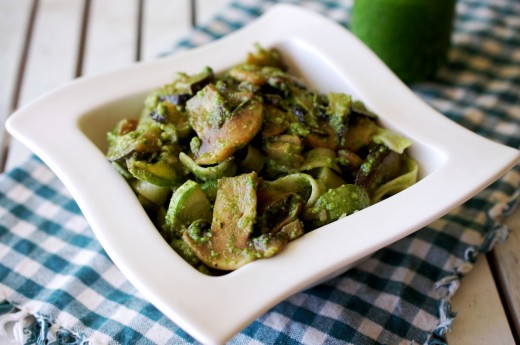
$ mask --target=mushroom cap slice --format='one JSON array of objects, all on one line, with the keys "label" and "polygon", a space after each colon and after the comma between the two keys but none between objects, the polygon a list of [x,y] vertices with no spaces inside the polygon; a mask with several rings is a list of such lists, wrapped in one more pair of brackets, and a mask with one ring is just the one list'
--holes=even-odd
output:
[{"label": "mushroom cap slice", "polygon": [[234,270],[256,259],[257,256],[254,251],[248,244],[249,239],[253,231],[253,227],[256,217],[257,199],[256,192],[258,184],[258,180],[256,172],[232,177],[226,177],[219,180],[217,195],[214,207],[211,228],[204,236],[186,231],[182,237],[199,258],[209,267],[224,270]]},{"label": "mushroom cap slice", "polygon": [[200,91],[187,102],[187,110],[190,117],[190,123],[201,141],[201,145],[195,157],[195,163],[203,165],[208,165],[220,163],[231,156],[239,149],[246,146],[255,136],[262,127],[263,115],[263,104],[254,98],[246,101],[237,107],[231,112],[228,110],[226,99],[221,95],[213,84],[209,84]]}]

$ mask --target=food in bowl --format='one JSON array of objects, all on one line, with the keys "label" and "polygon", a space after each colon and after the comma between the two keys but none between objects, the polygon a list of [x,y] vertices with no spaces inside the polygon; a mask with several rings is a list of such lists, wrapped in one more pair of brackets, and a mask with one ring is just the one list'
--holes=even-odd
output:
[{"label": "food in bowl", "polygon": [[289,72],[279,51],[258,46],[243,62],[218,75],[208,66],[197,74],[177,73],[172,82],[153,92],[146,98],[140,118],[124,118],[107,134],[108,148],[106,155],[116,169],[128,182],[163,237],[179,255],[201,272],[212,275],[224,274],[257,259],[270,257],[280,252],[287,244],[308,232],[365,208],[416,183],[418,167],[407,151],[411,144],[410,140],[380,125],[376,116],[359,101],[344,93],[322,94],[307,87],[303,81]]}]

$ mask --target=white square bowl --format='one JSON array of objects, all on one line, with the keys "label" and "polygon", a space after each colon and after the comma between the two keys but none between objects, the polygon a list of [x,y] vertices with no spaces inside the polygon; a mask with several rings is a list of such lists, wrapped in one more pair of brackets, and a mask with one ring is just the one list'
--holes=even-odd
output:
[{"label": "white square bowl", "polygon": [[[315,13],[290,5],[277,5],[252,24],[211,44],[159,60],[101,75],[77,80],[40,98],[14,114],[7,122],[8,131],[42,158],[70,190],[103,247],[118,267],[145,297],[177,324],[202,343],[223,343],[263,313],[292,294],[343,272],[371,253],[427,225],[471,197],[497,179],[520,160],[520,152],[478,136],[447,119],[418,98],[367,48],[343,27]],[[411,153],[420,165],[420,181],[406,190],[366,209],[309,233],[290,243],[283,252],[270,259],[258,260],[224,276],[212,277],[201,274],[179,257],[160,236],[127,184],[105,158],[106,134],[120,118],[138,116],[147,92],[169,83],[174,72],[196,73],[208,64],[216,71],[222,71],[243,60],[255,43],[279,49],[293,71],[321,92],[346,92],[360,99],[379,116],[383,125],[405,135],[413,141]]]}]

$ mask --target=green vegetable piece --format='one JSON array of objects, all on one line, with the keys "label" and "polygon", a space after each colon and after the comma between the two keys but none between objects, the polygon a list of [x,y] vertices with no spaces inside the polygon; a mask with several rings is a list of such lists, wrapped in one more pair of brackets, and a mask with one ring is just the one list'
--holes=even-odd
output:
[{"label": "green vegetable piece", "polygon": [[254,171],[259,172],[263,169],[265,162],[265,156],[256,148],[252,145],[248,145],[246,153],[244,159],[239,162],[239,167],[240,171],[244,173],[248,173]]},{"label": "green vegetable piece", "polygon": [[115,161],[128,156],[135,152],[140,153],[152,153],[160,151],[161,142],[160,139],[162,130],[157,126],[151,126],[141,130],[136,130],[121,134],[119,132],[119,126],[117,126],[113,131],[108,133],[107,136],[108,145],[107,158],[111,161]]},{"label": "green vegetable piece", "polygon": [[199,179],[203,181],[206,181],[234,175],[237,169],[237,165],[234,161],[233,157],[231,157],[222,162],[217,165],[208,167],[202,167],[194,162],[188,155],[183,152],[179,153],[179,159],[182,164],[192,173]]},{"label": "green vegetable piece", "polygon": [[273,189],[280,192],[295,192],[302,196],[306,201],[306,205],[309,206],[313,204],[318,198],[321,195],[322,191],[318,183],[311,175],[303,173],[294,173],[279,178],[273,181],[264,181],[261,187],[263,189]]},{"label": "green vegetable piece", "polygon": [[316,175],[317,180],[321,187],[322,191],[327,191],[330,189],[337,188],[345,184],[345,180],[341,176],[337,174],[331,169],[327,167],[320,167]]},{"label": "green vegetable piece", "polygon": [[355,114],[355,117],[353,112],[348,130],[344,132],[343,139],[343,147],[348,150],[355,153],[360,149],[369,145],[372,141],[372,136],[376,133],[379,128],[376,123],[374,118],[359,114]]},{"label": "green vegetable piece", "polygon": [[211,68],[206,66],[200,73],[196,74],[190,76],[185,73],[177,73],[175,76],[173,82],[167,87],[175,94],[186,94],[193,95],[214,79],[214,74]]},{"label": "green vegetable piece", "polygon": [[371,148],[366,158],[361,165],[357,173],[355,180],[355,184],[363,186],[371,196],[376,188],[393,179],[401,174],[404,163],[403,156],[391,150],[384,145],[379,145]]},{"label": "green vegetable piece", "polygon": [[249,64],[261,66],[268,66],[277,67],[281,69],[285,69],[286,67],[283,61],[279,52],[275,49],[265,49],[258,44],[255,44],[255,51],[252,53],[248,53],[246,60],[246,63]]},{"label": "green vegetable piece", "polygon": [[112,161],[111,164],[118,173],[125,178],[125,179],[130,180],[134,179],[134,177],[128,170],[126,166],[124,161]]},{"label": "green vegetable piece", "polygon": [[281,167],[285,172],[297,170],[305,159],[302,157],[303,144],[300,138],[296,135],[289,135],[285,134],[272,138],[265,142],[262,148],[267,157],[268,161],[272,161]]},{"label": "green vegetable piece", "polygon": [[332,189],[320,196],[311,208],[309,208],[305,215],[305,219],[311,223],[315,227],[319,227],[330,223],[334,221],[370,206],[370,197],[364,188],[353,184],[346,184],[338,188]]},{"label": "green vegetable piece", "polygon": [[396,153],[403,154],[406,149],[411,146],[412,142],[408,139],[400,135],[393,131],[383,128],[378,128],[372,139],[375,143],[384,145]]},{"label": "green vegetable piece", "polygon": [[358,100],[354,100],[352,103],[351,108],[355,113],[363,115],[373,119],[373,120],[377,120],[377,115],[369,110],[362,101]]},{"label": "green vegetable piece", "polygon": [[[287,114],[277,107],[269,104],[264,104],[264,121],[263,125],[262,134],[264,138],[268,138],[280,135],[286,131],[289,124],[286,118]],[[277,103],[282,103],[283,99],[277,95],[269,95],[270,99],[275,99]]]},{"label": "green vegetable piece", "polygon": [[145,160],[139,160],[134,157],[127,160],[127,166],[129,171],[135,178],[149,182],[152,184],[163,187],[176,187],[182,180],[183,176],[183,172],[179,170],[179,163],[177,158],[167,152],[162,152],[155,162],[149,162]]},{"label": "green vegetable piece", "polygon": [[148,200],[158,205],[162,205],[167,199],[171,192],[171,188],[158,186],[143,180],[136,179],[131,182],[131,185],[135,192],[142,196]]},{"label": "green vegetable piece", "polygon": [[302,196],[297,193],[282,192],[271,189],[263,189],[261,188],[256,195],[258,195],[259,207],[256,223],[256,228],[262,233],[275,233],[281,230],[286,225],[290,223],[296,219],[303,209],[304,203]]},{"label": "green vegetable piece", "polygon": [[337,161],[337,156],[335,151],[330,149],[322,148],[316,148],[309,151],[304,154],[304,161],[299,170],[302,171],[306,171],[311,170],[317,168],[326,167],[330,168],[335,171],[341,173],[341,169]]},{"label": "green vegetable piece", "polygon": [[352,99],[350,95],[339,93],[329,93],[328,96],[329,105],[327,110],[327,114],[329,118],[329,123],[334,130],[338,134],[343,133],[345,128],[345,124],[347,123],[347,119],[350,113],[351,103],[352,105]]},{"label": "green vegetable piece", "polygon": [[209,180],[202,183],[201,187],[203,191],[212,204],[215,202],[218,189],[218,180],[214,179],[213,180]]},{"label": "green vegetable piece", "polygon": [[148,110],[148,112],[144,112],[141,118],[141,123],[150,122],[154,121],[156,123],[173,126],[175,129],[175,137],[179,136],[181,138],[186,138],[193,132],[189,123],[187,114],[179,107],[172,103],[172,95],[165,94],[162,92],[159,96],[155,96],[157,100],[155,106]]},{"label": "green vegetable piece", "polygon": [[170,241],[170,246],[187,262],[192,266],[195,267],[201,264],[201,262],[190,247],[186,244],[182,238],[174,238],[174,239]]},{"label": "green vegetable piece", "polygon": [[372,204],[379,202],[382,198],[386,196],[395,194],[411,186],[417,182],[418,172],[418,165],[415,160],[409,157],[405,157],[405,172],[401,175],[383,184],[376,189],[373,194],[371,200]]},{"label": "green vegetable piece", "polygon": [[182,234],[194,221],[201,220],[210,221],[212,216],[212,208],[210,203],[199,184],[191,180],[188,180],[173,193],[165,218],[165,228],[170,234],[174,234],[178,236],[182,236]]}]

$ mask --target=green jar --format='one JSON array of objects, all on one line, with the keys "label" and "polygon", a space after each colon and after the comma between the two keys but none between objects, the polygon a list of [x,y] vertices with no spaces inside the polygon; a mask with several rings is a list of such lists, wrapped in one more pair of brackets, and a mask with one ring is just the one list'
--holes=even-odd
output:
[{"label": "green jar", "polygon": [[363,41],[406,83],[418,82],[432,77],[439,67],[445,62],[450,44],[455,12],[456,0],[354,0],[350,30]]}]

